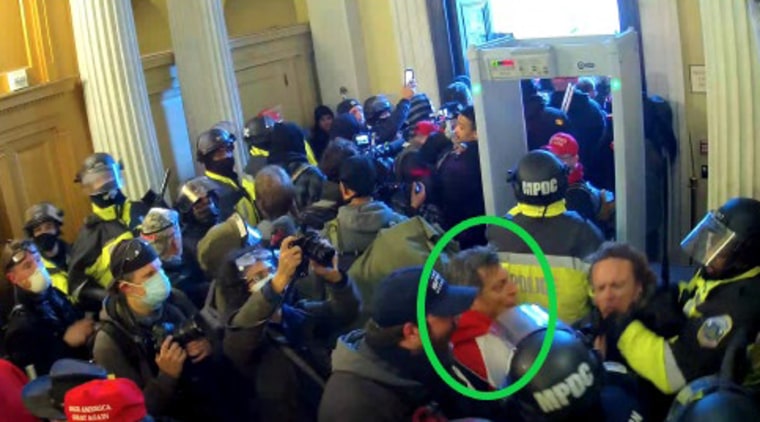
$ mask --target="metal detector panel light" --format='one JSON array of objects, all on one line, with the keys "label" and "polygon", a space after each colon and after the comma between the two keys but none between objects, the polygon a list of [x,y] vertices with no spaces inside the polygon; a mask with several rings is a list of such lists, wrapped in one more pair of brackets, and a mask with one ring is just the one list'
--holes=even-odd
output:
[{"label": "metal detector panel light", "polygon": [[545,47],[527,48],[501,48],[483,51],[484,68],[488,70],[488,75],[491,80],[516,80],[536,78],[546,78],[557,73],[555,57],[551,46],[543,46]]}]

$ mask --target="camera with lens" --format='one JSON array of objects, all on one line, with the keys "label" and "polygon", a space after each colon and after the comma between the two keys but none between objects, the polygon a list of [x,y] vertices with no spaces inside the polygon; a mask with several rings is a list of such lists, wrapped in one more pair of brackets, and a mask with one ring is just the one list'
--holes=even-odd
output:
[{"label": "camera with lens", "polygon": [[324,267],[328,267],[332,266],[334,257],[336,253],[335,248],[317,232],[312,230],[308,230],[291,243],[290,247],[299,246],[303,253],[303,259],[296,272],[298,278],[305,277],[308,273],[309,261],[312,260]]},{"label": "camera with lens", "polygon": [[168,336],[173,336],[173,341],[177,342],[181,347],[185,347],[189,343],[202,338],[205,336],[204,331],[194,319],[191,318],[186,320],[182,323],[177,325],[170,322],[165,322],[154,325],[151,331],[155,349],[156,351],[160,350],[162,344]]}]

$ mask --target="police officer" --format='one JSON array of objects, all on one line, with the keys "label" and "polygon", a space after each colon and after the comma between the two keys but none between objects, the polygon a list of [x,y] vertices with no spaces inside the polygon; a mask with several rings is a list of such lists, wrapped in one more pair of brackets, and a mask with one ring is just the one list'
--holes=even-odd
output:
[{"label": "police officer", "polygon": [[740,422],[756,420],[760,415],[760,407],[757,402],[747,391],[732,383],[721,382],[715,375],[698,379],[691,383],[679,393],[672,406],[666,422],[696,422],[700,421],[721,422]]},{"label": "police officer", "polygon": [[252,179],[246,175],[240,180],[235,170],[234,150],[236,138],[231,131],[229,125],[221,121],[209,130],[198,136],[197,143],[197,161],[205,166],[205,175],[215,184],[214,188],[218,195],[221,214],[222,219],[226,219],[235,212],[239,213],[250,225],[256,225],[260,219],[254,203],[255,194]]},{"label": "police officer", "polygon": [[[555,278],[559,316],[562,321],[572,323],[585,316],[590,310],[585,263],[581,261],[599,248],[603,241],[602,234],[594,225],[566,208],[565,197],[567,186],[567,167],[552,154],[542,149],[530,152],[520,160],[516,169],[510,173],[510,178],[518,203],[505,217],[517,224],[534,237],[545,254]],[[536,258],[526,243],[515,234],[496,227],[489,227],[487,231],[488,242],[496,247],[509,274],[519,285],[521,303],[536,303],[544,307],[548,306],[548,297],[543,273]]]},{"label": "police officer", "polygon": [[64,214],[58,207],[48,202],[42,202],[32,206],[25,211],[25,220],[24,229],[28,237],[33,239],[38,249],[41,253],[46,266],[50,270],[56,267],[60,271],[67,271],[70,257],[69,254],[70,245],[61,239],[61,228],[64,222],[63,218]]},{"label": "police officer", "polygon": [[752,343],[760,329],[760,255],[760,201],[748,198],[733,198],[715,211],[710,211],[682,242],[681,246],[701,267],[690,282],[679,285],[678,292],[662,291],[662,295],[672,294],[673,300],[669,304],[683,320],[676,335],[662,335],[658,327],[668,323],[664,315],[646,324],[642,322],[666,314],[660,309],[645,309],[638,313],[610,316],[604,321],[607,351],[617,348],[629,366],[637,373],[666,393],[676,392],[688,382],[702,376],[717,373],[728,343],[735,337],[748,336],[743,344]]},{"label": "police officer", "polygon": [[85,318],[56,286],[52,276],[43,265],[39,252],[33,242],[29,240],[7,242],[0,251],[0,280],[7,280],[15,288],[15,305],[9,317],[5,340],[11,361],[22,369],[31,364],[39,375],[47,374],[54,361],[63,358],[71,358],[88,359],[90,350],[86,347],[87,341],[93,334],[93,321]]},{"label": "police officer", "polygon": [[[399,133],[405,123],[411,108],[411,100],[416,93],[416,81],[411,81],[408,85],[404,86],[401,93],[401,99],[394,109],[388,98],[383,94],[371,97],[365,101],[364,108],[364,113],[366,117],[367,123],[376,136],[376,144],[381,145],[386,143],[395,142],[400,138]],[[400,145],[404,144],[402,139]]]},{"label": "police officer", "polygon": [[189,255],[197,259],[198,243],[212,227],[221,222],[218,197],[215,191],[215,184],[209,178],[202,176],[190,180],[180,187],[175,207],[180,214],[183,249]]},{"label": "police officer", "polygon": [[[270,150],[272,143],[272,133],[275,125],[282,122],[268,114],[263,113],[247,121],[244,129],[244,140],[249,147],[249,151],[250,157],[245,169],[245,173],[253,177],[264,167],[268,164],[268,159]],[[317,165],[317,161],[310,144],[304,139],[307,158],[310,165]]]},{"label": "police officer", "polygon": [[[121,174],[121,164],[116,162],[112,156],[106,153],[95,153],[86,159],[75,180],[90,198],[92,214],[87,217],[72,247],[69,274],[71,296],[86,308],[99,309],[102,298],[102,288],[110,284],[112,276],[109,270],[110,255],[107,250],[120,241],[133,237],[150,207],[145,203],[128,200],[122,191],[123,185]],[[82,303],[82,299],[89,293],[95,293],[91,303]]]},{"label": "police officer", "polygon": [[[523,420],[539,422],[579,421],[616,422],[644,421],[644,413],[635,389],[628,376],[603,363],[597,354],[588,347],[577,333],[564,324],[558,323],[551,339],[551,348],[535,376],[515,396]],[[525,375],[533,364],[545,340],[549,317],[546,311],[538,306],[526,304],[507,310],[495,322],[495,330],[508,347],[515,351],[510,363],[509,374],[502,386],[514,383]]]}]

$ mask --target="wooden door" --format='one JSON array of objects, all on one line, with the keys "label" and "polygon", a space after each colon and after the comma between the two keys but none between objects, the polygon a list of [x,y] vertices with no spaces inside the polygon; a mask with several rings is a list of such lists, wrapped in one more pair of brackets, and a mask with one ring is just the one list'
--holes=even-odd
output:
[{"label": "wooden door", "polygon": [[0,97],[0,239],[23,237],[24,210],[35,203],[47,200],[62,208],[65,214],[64,238],[70,241],[74,239],[84,219],[89,212],[89,201],[73,181],[81,163],[92,151],[87,125],[86,115],[80,85],[73,78],[40,86],[15,94]]}]

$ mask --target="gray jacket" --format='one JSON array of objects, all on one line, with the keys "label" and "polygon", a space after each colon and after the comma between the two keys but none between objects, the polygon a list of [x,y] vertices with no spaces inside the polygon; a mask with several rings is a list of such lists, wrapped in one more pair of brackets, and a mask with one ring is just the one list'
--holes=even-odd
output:
[{"label": "gray jacket", "polygon": [[315,323],[314,327],[326,325],[330,328],[348,326],[358,315],[360,303],[359,295],[352,281],[344,273],[344,281],[338,284],[331,284],[313,275],[294,282],[295,294],[286,297],[276,294],[269,284],[251,295],[240,309],[230,315],[225,330],[224,351],[240,372],[254,378],[258,359],[258,351],[265,344],[267,329],[273,315],[280,310],[282,305],[286,304],[305,311],[307,317]]},{"label": "gray jacket", "polygon": [[[159,370],[155,364],[155,352],[146,347],[151,340],[150,329],[147,324],[139,322],[127,307],[125,301],[120,296],[109,296],[104,302],[100,315],[101,324],[110,324],[122,338],[123,344],[102,327],[95,336],[93,354],[95,362],[120,378],[127,378],[135,382],[143,391],[148,412],[155,416],[165,415],[173,401],[179,381]],[[177,324],[193,316],[197,311],[191,302],[178,289],[173,291],[160,313],[155,316],[155,322],[166,321]]]},{"label": "gray jacket", "polygon": [[[336,219],[325,227],[323,234],[343,253],[360,253],[367,249],[381,229],[387,228],[407,220],[406,216],[396,213],[383,202],[374,201],[360,206],[347,205],[340,208]],[[337,223],[337,233],[331,233],[331,223]]]},{"label": "gray jacket", "polygon": [[[318,420],[322,422],[344,421],[383,422],[410,421],[415,411],[434,402],[440,405],[441,410],[448,418],[482,417],[494,420],[508,420],[504,416],[510,414],[503,401],[484,402],[470,399],[458,393],[445,384],[430,368],[426,383],[410,377],[409,364],[418,367],[428,362],[425,356],[413,357],[404,364],[399,362],[405,355],[412,356],[402,349],[390,352],[393,357],[386,356],[367,345],[365,330],[356,330],[340,338],[332,356],[333,372],[325,388],[320,405]],[[471,387],[467,376],[452,367],[450,373],[461,382]],[[400,368],[406,365],[407,371]],[[419,368],[412,371],[420,372]]]}]

